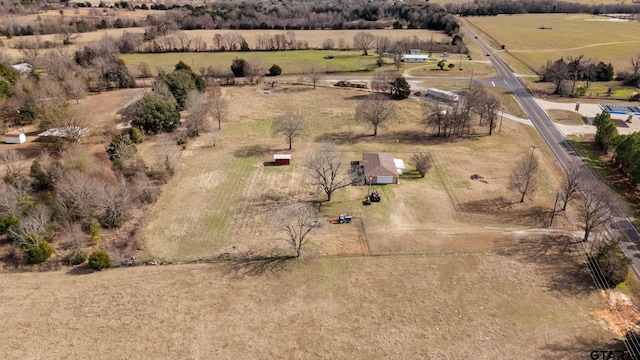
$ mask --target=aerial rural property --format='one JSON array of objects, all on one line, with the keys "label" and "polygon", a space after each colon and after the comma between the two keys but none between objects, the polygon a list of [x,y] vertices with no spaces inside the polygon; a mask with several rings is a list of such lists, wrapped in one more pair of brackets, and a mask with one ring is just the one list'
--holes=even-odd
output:
[{"label": "aerial rural property", "polygon": [[640,2],[608,0],[557,2],[372,0],[111,2],[85,1],[0,3],[0,271],[0,359],[269,359],[273,358],[388,359],[640,359],[639,153],[640,147]]}]

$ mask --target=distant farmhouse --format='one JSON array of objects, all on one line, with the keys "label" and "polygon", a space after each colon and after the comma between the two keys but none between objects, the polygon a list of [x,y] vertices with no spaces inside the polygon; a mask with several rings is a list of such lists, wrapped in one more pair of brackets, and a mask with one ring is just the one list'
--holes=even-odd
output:
[{"label": "distant farmhouse", "polygon": [[419,49],[411,49],[409,54],[403,54],[402,56],[402,60],[403,62],[412,63],[424,63],[428,60],[429,56],[427,55],[421,55]]}]

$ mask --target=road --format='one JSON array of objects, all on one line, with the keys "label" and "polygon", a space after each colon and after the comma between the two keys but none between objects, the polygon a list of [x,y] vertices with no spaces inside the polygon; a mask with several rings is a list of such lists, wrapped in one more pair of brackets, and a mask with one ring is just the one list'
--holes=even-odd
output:
[{"label": "road", "polygon": [[629,220],[627,209],[622,205],[617,196],[608,186],[597,180],[593,174],[574,151],[561,132],[534,98],[524,83],[503,60],[496,56],[494,50],[483,42],[465,23],[461,21],[461,30],[482,50],[498,73],[494,80],[495,85],[511,92],[550,148],[561,165],[567,170],[572,163],[584,168],[594,179],[600,191],[610,194],[611,206],[614,216],[614,221],[608,225],[608,230],[611,236],[619,237],[621,243],[621,247],[627,257],[632,260],[632,269],[638,279],[640,279],[640,258],[637,245],[640,244],[640,234]]}]

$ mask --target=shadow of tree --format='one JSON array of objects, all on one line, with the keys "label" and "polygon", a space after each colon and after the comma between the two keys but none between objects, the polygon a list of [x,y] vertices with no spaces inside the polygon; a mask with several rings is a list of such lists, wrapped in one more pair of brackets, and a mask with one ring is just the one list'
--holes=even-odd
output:
[{"label": "shadow of tree", "polygon": [[276,274],[286,269],[287,265],[290,260],[296,259],[296,257],[291,255],[281,255],[273,254],[267,255],[245,254],[238,254],[240,255],[228,256],[225,258],[226,264],[225,274],[226,274],[238,279],[250,276],[250,277],[263,275],[267,273]]},{"label": "shadow of tree", "polygon": [[373,97],[373,95],[367,94],[362,94],[360,95],[356,95],[345,97],[344,96],[343,100],[365,100]]},{"label": "shadow of tree", "polygon": [[233,153],[235,157],[244,158],[254,157],[258,157],[275,152],[272,148],[261,145],[248,145],[250,146],[245,146],[238,149]]},{"label": "shadow of tree", "polygon": [[462,211],[469,213],[499,217],[500,223],[505,224],[519,225],[531,227],[546,227],[550,218],[551,211],[541,206],[533,206],[529,207],[526,202],[522,203],[509,200],[503,196],[490,199],[484,199],[462,203],[460,205]]},{"label": "shadow of tree", "polygon": [[542,234],[535,236],[529,236],[521,239],[516,248],[516,252],[522,255],[522,259],[531,263],[537,264],[541,273],[545,274],[546,281],[545,286],[550,291],[564,293],[569,293],[573,295],[588,295],[596,289],[588,267],[584,262],[582,257],[578,255],[576,245],[579,239],[566,234]]},{"label": "shadow of tree", "polygon": [[86,265],[75,266],[71,268],[67,271],[67,274],[72,275],[85,275],[90,274],[94,272],[89,266],[85,264]]},{"label": "shadow of tree", "polygon": [[324,133],[319,135],[315,138],[315,142],[328,142],[333,144],[340,145],[354,144],[364,138],[371,138],[370,134],[356,133],[349,131],[342,131],[344,132],[330,133]]},{"label": "shadow of tree", "polygon": [[584,359],[634,359],[637,357],[632,357],[626,349],[623,341],[619,339],[612,339],[605,341],[597,339],[589,339],[583,336],[576,335],[573,341],[569,343],[565,342],[551,342],[542,349],[546,356],[543,358]]}]

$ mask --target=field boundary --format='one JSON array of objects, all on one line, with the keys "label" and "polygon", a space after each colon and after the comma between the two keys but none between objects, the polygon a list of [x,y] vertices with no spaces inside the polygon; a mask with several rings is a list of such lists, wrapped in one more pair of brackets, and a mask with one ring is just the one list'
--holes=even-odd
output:
[{"label": "field boundary", "polygon": [[457,220],[465,220],[465,215],[461,208],[459,203],[453,191],[449,185],[450,181],[442,169],[442,165],[437,158],[437,156],[430,151],[428,152],[432,160],[435,171],[452,204],[456,212]]},{"label": "field boundary", "polygon": [[367,256],[371,256],[372,254],[371,248],[370,245],[369,237],[366,230],[366,226],[363,218],[361,216],[360,219],[360,227],[361,227],[367,250],[367,253],[363,255]]}]

